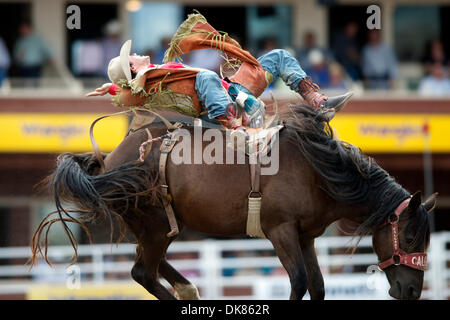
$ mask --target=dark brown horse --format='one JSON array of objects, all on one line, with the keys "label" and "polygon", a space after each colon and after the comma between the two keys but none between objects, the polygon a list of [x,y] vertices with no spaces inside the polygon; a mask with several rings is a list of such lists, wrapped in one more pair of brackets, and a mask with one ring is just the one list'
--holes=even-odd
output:
[{"label": "dark brown horse", "polygon": [[[262,230],[273,245],[276,253],[289,275],[291,286],[291,299],[301,299],[308,289],[312,299],[324,299],[324,285],[314,247],[314,239],[322,234],[331,223],[343,219],[357,224],[355,236],[373,234],[373,248],[381,262],[393,256],[391,228],[385,222],[406,199],[410,198],[409,205],[403,210],[398,223],[400,247],[407,252],[425,252],[429,243],[429,221],[427,212],[435,205],[435,196],[422,203],[419,191],[412,196],[371,159],[363,155],[358,148],[335,139],[328,123],[308,107],[297,104],[281,115],[285,126],[279,136],[279,172],[274,175],[261,176],[262,205],[261,214]],[[173,295],[158,281],[158,274],[167,279],[181,299],[193,299],[198,297],[197,289],[165,260],[166,251],[173,239],[166,236],[170,228],[159,194],[157,170],[159,155],[159,144],[155,143],[144,164],[137,163],[139,145],[148,138],[145,130],[138,130],[130,135],[112,152],[105,159],[106,171],[98,174],[99,162],[90,154],[64,154],[59,157],[56,171],[46,180],[56,200],[58,218],[43,221],[34,236],[32,246],[34,259],[41,250],[41,233],[54,222],[90,221],[96,217],[118,217],[137,239],[137,258],[131,273],[134,279],[159,299],[174,299]],[[242,235],[246,234],[247,210],[247,196],[250,190],[249,164],[175,164],[168,158],[167,177],[174,208],[180,228],[186,227],[209,234],[220,235]],[[424,272],[404,265],[393,265],[384,269],[391,287],[389,294],[395,298],[416,299],[421,295]],[[165,134],[166,128],[156,124],[151,127],[153,137]],[[72,210],[63,208],[61,201],[74,204],[77,208]],[[65,228],[74,247],[76,243],[70,230]],[[75,211],[80,213],[78,220],[70,215]]]}]

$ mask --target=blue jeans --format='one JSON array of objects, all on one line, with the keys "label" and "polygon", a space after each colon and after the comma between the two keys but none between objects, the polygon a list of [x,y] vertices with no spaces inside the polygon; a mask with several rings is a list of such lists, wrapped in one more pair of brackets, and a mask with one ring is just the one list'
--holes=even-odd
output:
[{"label": "blue jeans", "polygon": [[[274,49],[263,55],[257,59],[261,65],[264,70],[268,72],[272,75],[272,79],[271,84],[277,81],[280,76],[286,85],[290,87],[290,89],[294,91],[298,91],[298,85],[301,80],[307,77],[307,75],[300,65],[296,58],[293,57],[287,50],[281,49]],[[239,90],[243,91],[248,94],[252,94],[248,89],[243,86],[239,84],[234,84]]]},{"label": "blue jeans", "polygon": [[[299,82],[307,76],[297,60],[287,51],[282,49],[275,49],[261,56],[258,60],[264,70],[268,72],[272,75],[272,83],[280,77],[292,90],[297,91]],[[209,71],[202,71],[197,74],[195,86],[199,99],[203,102],[209,112],[208,114],[209,120],[225,113],[226,108],[232,101],[228,94],[222,85],[219,77],[215,72]],[[252,94],[249,90],[240,84],[234,83],[234,86],[248,94]]]},{"label": "blue jeans", "polygon": [[208,118],[212,119],[224,114],[227,106],[233,102],[229,96],[225,88],[223,87],[219,77],[215,72],[207,70],[199,72],[196,76],[195,87],[197,95],[202,104],[207,108],[208,112]]}]

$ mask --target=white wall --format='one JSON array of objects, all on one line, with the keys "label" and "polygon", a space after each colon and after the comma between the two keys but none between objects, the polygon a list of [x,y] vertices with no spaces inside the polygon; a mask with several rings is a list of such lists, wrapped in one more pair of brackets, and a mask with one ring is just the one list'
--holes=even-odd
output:
[{"label": "white wall", "polygon": [[301,46],[303,41],[303,36],[306,31],[311,30],[315,33],[318,46],[328,46],[328,14],[327,7],[323,6],[317,4],[317,0],[304,0],[302,1],[296,1],[292,4],[294,9],[293,16],[293,45],[297,47]]}]

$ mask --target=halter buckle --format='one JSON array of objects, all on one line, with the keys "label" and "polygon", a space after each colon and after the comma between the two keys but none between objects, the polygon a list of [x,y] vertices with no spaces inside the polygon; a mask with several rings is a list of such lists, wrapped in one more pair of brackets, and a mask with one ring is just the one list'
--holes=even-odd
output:
[{"label": "halter buckle", "polygon": [[392,225],[393,223],[398,221],[399,219],[399,217],[397,215],[393,214],[389,217],[388,223]]},{"label": "halter buckle", "polygon": [[399,265],[401,264],[401,255],[399,254],[395,254],[392,256],[393,262],[394,260],[394,265],[398,266]]}]

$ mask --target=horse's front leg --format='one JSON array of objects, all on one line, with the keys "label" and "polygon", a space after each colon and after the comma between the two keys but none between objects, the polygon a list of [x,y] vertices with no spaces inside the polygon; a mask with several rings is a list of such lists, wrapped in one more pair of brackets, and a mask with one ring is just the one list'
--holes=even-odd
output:
[{"label": "horse's front leg", "polygon": [[317,257],[314,246],[314,239],[302,239],[300,243],[305,264],[307,275],[307,287],[311,297],[311,300],[323,300],[325,295],[324,283],[322,274],[317,259]]},{"label": "horse's front leg", "polygon": [[291,284],[291,293],[290,298],[291,300],[298,299],[302,299],[307,289],[307,279],[306,272],[301,249],[300,245],[298,227],[295,222],[287,222],[273,228],[268,232],[267,236],[273,245],[276,253],[289,276]]}]

